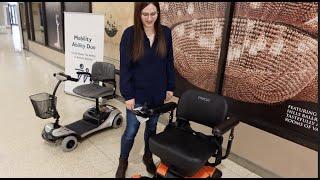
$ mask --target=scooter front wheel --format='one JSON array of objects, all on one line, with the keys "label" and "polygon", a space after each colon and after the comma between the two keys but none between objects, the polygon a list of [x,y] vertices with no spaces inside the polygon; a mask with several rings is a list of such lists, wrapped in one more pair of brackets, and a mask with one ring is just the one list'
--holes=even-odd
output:
[{"label": "scooter front wheel", "polygon": [[78,142],[76,137],[71,135],[72,136],[68,136],[63,139],[61,143],[61,147],[63,151],[68,152],[72,151],[73,150],[77,147]]},{"label": "scooter front wheel", "polygon": [[56,145],[60,142],[57,140],[53,140],[48,138],[48,134],[46,133],[44,129],[43,128],[41,135],[43,140],[50,145]]}]

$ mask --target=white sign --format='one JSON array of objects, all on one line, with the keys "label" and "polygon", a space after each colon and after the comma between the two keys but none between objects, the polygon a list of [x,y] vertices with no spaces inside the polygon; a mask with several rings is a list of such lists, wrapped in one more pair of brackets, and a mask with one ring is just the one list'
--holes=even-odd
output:
[{"label": "white sign", "polygon": [[74,95],[73,90],[77,86],[90,83],[90,77],[87,75],[78,75],[77,72],[87,72],[91,73],[92,64],[97,61],[103,61],[104,39],[104,16],[87,13],[64,12],[65,30],[65,73],[70,76],[75,78],[79,78],[79,82],[67,81],[65,83],[65,92]]}]

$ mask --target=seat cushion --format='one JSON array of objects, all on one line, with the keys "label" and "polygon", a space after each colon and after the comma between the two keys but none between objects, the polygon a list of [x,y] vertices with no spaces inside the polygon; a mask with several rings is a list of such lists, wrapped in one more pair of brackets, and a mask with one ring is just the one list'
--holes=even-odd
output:
[{"label": "seat cushion", "polygon": [[188,131],[178,128],[173,127],[154,136],[150,137],[149,142],[150,150],[161,159],[162,162],[166,164],[177,172],[183,176],[191,176],[195,174],[207,161],[210,157],[214,154],[216,147],[215,143],[211,141],[209,137],[204,135],[200,136]]},{"label": "seat cushion", "polygon": [[78,86],[77,87],[73,89],[73,92],[79,95],[86,97],[92,98],[96,98],[108,96],[113,95],[114,91],[114,86],[110,84],[107,84],[106,87],[99,86],[98,84],[86,84]]}]

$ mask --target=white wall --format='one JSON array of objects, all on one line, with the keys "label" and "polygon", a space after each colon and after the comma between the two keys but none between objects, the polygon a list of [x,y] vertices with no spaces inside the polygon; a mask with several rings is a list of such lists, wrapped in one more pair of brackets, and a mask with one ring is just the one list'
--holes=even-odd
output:
[{"label": "white wall", "polygon": [[6,2],[0,2],[0,26],[5,26],[6,24],[6,17],[5,12],[6,14],[4,7],[7,7],[8,5],[8,3]]},{"label": "white wall", "polygon": [[0,2],[0,33],[10,33],[10,26],[6,25],[10,22],[7,22],[7,17],[5,7],[9,6],[8,5],[8,3],[6,2]]}]

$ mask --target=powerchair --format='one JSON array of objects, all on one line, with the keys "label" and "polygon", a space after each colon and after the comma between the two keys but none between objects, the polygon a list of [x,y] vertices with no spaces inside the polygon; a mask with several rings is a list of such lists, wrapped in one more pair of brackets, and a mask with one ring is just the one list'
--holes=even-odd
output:
[{"label": "powerchair", "polygon": [[[228,105],[224,97],[203,91],[195,90],[188,90],[182,95],[177,104],[176,117],[176,121],[172,122],[172,116],[170,117],[168,125],[165,127],[164,131],[149,138],[149,146],[152,153],[160,158],[161,162],[157,165],[157,169],[154,178],[221,178],[222,172],[215,167],[220,164],[222,160],[227,158],[229,154],[234,136],[234,128],[239,122],[239,121],[231,117],[228,111]],[[190,121],[212,128],[212,134],[208,135],[193,130],[190,125]],[[224,156],[222,152],[223,134],[230,130],[230,132],[226,151]],[[213,163],[209,162],[210,157],[215,158]],[[135,175],[131,178],[141,178],[141,175]]]}]

